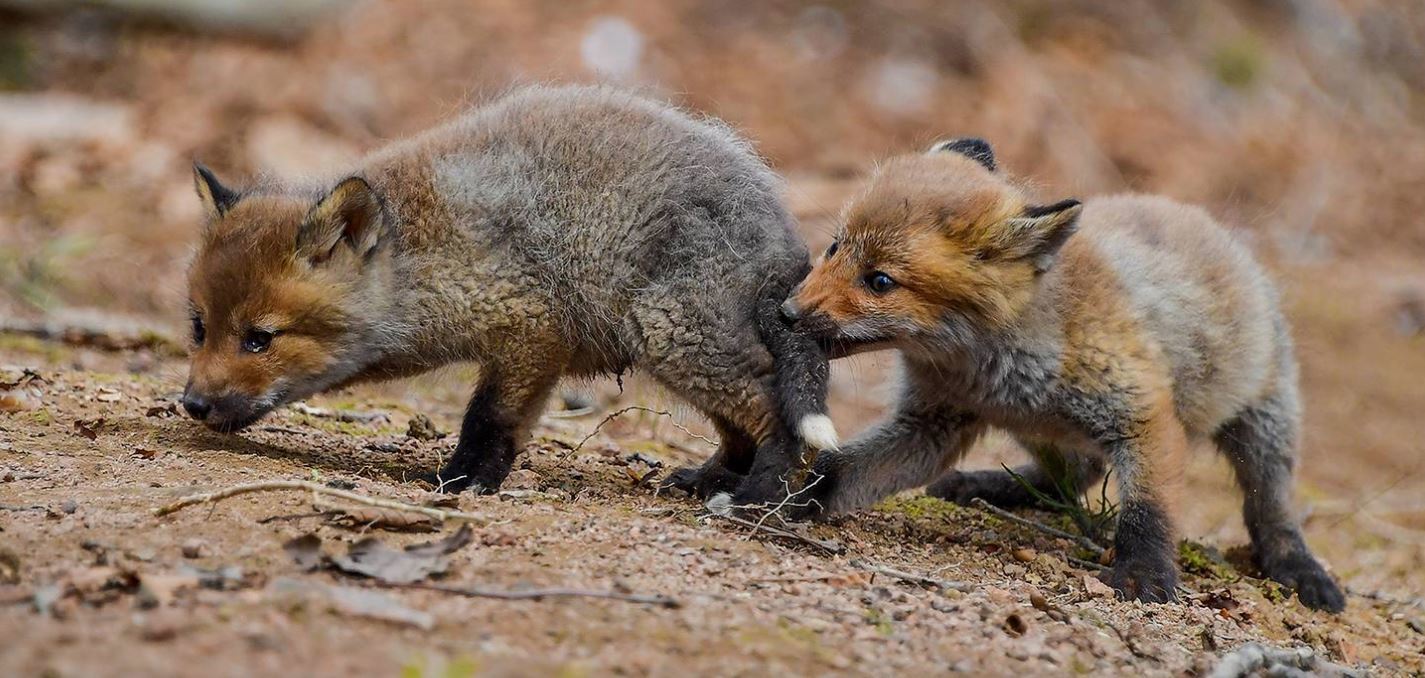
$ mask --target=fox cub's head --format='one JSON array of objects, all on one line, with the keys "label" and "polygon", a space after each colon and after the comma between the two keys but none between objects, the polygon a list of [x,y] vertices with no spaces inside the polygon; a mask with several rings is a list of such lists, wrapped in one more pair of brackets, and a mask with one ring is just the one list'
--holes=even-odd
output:
[{"label": "fox cub's head", "polygon": [[862,195],[848,207],[843,228],[818,264],[784,307],[785,314],[848,352],[880,346],[943,348],[1013,325],[1034,295],[1041,276],[1051,269],[1061,246],[1074,231],[1081,205],[1072,199],[1047,206],[1030,206],[1020,191],[997,171],[993,153],[988,143],[974,138],[937,143],[925,154],[895,157],[881,166]]},{"label": "fox cub's head", "polygon": [[276,407],[348,380],[374,359],[380,329],[379,320],[389,303],[391,264],[385,236],[387,216],[381,199],[361,177],[348,178],[320,196],[265,188],[241,193],[222,185],[210,170],[195,165],[195,186],[207,212],[206,226],[188,277],[193,349],[190,376],[182,399],[185,410],[216,430],[231,431],[245,427]]}]

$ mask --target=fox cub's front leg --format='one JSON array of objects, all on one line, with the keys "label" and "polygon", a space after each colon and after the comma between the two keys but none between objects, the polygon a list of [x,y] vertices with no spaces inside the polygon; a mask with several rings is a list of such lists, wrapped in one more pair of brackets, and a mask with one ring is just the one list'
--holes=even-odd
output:
[{"label": "fox cub's front leg", "polygon": [[812,502],[809,513],[824,515],[842,514],[870,506],[895,493],[922,485],[929,479],[940,475],[957,462],[984,430],[983,424],[973,415],[953,408],[903,401],[900,410],[893,417],[859,436],[839,450],[822,452],[815,461],[809,483]]},{"label": "fox cub's front leg", "polygon": [[1100,437],[1119,484],[1121,500],[1114,545],[1115,555],[1113,567],[1102,578],[1124,598],[1152,602],[1165,602],[1175,599],[1178,576],[1175,561],[1175,531],[1171,517],[1171,510],[1182,481],[1184,457],[1187,445],[1185,431],[1169,406],[1165,404],[1128,418],[1119,429],[1101,432]]},{"label": "fox cub's front leg", "polygon": [[486,369],[480,385],[468,404],[455,450],[438,473],[426,479],[444,492],[460,492],[472,486],[483,495],[496,492],[510,472],[519,450],[518,446],[527,436],[528,430],[559,378],[558,371],[516,372],[492,367]]}]

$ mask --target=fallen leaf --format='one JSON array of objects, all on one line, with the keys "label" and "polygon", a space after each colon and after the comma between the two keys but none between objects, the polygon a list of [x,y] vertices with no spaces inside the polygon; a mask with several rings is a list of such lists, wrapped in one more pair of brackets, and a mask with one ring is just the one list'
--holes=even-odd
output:
[{"label": "fallen leaf", "polygon": [[131,454],[132,457],[146,460],[153,459],[158,456],[159,453],[155,450],[143,448],[135,448]]},{"label": "fallen leaf", "polygon": [[161,417],[159,418],[175,417],[180,415],[177,402],[169,402],[162,405],[150,406],[145,413],[145,417]]},{"label": "fallen leaf", "polygon": [[31,369],[6,366],[0,368],[0,412],[13,412],[35,410],[42,406],[43,385],[49,383]]},{"label": "fallen leaf", "polygon": [[98,432],[105,422],[104,418],[98,418],[93,420],[75,420],[74,425],[75,433],[91,441],[97,440]]},{"label": "fallen leaf", "polygon": [[119,391],[110,387],[100,386],[96,391],[95,400],[108,403],[117,402],[123,398],[123,394]]},{"label": "fallen leaf", "polygon": [[315,533],[309,533],[284,542],[283,549],[301,569],[308,571],[313,570],[321,565],[324,555],[321,548],[322,543],[320,538]]},{"label": "fallen leaf", "polygon": [[346,555],[330,558],[331,563],[341,571],[374,578],[391,583],[401,584],[421,581],[433,575],[443,574],[448,566],[445,556],[471,543],[473,532],[469,525],[462,525],[458,531],[443,540],[409,546],[399,552],[374,537],[364,539],[351,546]]}]

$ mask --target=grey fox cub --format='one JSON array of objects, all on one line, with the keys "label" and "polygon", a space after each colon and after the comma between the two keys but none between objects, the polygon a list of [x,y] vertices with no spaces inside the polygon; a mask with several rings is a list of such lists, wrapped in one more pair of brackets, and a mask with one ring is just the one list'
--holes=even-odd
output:
[{"label": "grey fox cub", "polygon": [[499,488],[555,383],[564,375],[587,376],[641,369],[709,416],[723,440],[720,451],[701,469],[683,469],[670,481],[701,494],[735,490],[739,503],[774,500],[802,459],[803,439],[820,449],[835,446],[835,432],[824,412],[826,360],[814,338],[795,333],[780,315],[778,305],[809,269],[808,254],[779,198],[780,182],[747,145],[726,127],[612,88],[529,87],[368,157],[355,167],[338,169],[326,180],[308,184],[261,183],[243,190],[231,190],[200,165],[194,179],[209,216],[189,278],[194,348],[184,405],[192,416],[221,431],[242,429],[279,405],[352,382],[408,376],[456,361],[478,361],[482,377],[468,406],[455,452],[438,475],[446,490]]},{"label": "grey fox cub", "polygon": [[[1081,488],[1096,482],[1110,465],[1122,495],[1114,565],[1106,580],[1127,597],[1151,601],[1173,599],[1177,580],[1171,514],[1181,487],[1183,456],[1191,441],[1212,440],[1232,463],[1245,497],[1243,511],[1257,562],[1268,576],[1295,589],[1306,606],[1341,611],[1343,593],[1309,552],[1289,507],[1300,419],[1296,360],[1274,288],[1250,254],[1201,210],[1154,197],[1125,196],[1033,206],[998,170],[988,143],[963,138],[886,162],[846,213],[844,230],[784,309],[841,353],[878,348],[899,348],[904,366],[902,393],[894,416],[833,454],[820,455],[814,468],[825,476],[811,489],[826,512],[849,512],[900,490],[929,483],[946,472],[987,426],[1008,430],[1027,447],[1069,457]],[[930,486],[929,493],[961,503],[978,496],[1001,506],[1030,503],[1034,497],[1007,472],[950,473]],[[1043,470],[1030,466],[1019,473],[1047,490],[1052,481]]]}]

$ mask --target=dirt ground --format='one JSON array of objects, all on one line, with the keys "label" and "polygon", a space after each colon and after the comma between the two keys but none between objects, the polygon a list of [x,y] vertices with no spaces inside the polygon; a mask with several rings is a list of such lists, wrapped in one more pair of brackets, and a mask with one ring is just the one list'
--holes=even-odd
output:
[{"label": "dirt ground", "polygon": [[[0,676],[335,674],[426,676],[634,674],[1201,675],[1245,642],[1309,649],[1323,660],[1373,675],[1425,675],[1425,227],[1425,57],[1425,5],[1384,1],[904,0],[880,3],[759,2],[729,12],[725,0],[526,1],[372,0],[347,4],[287,42],[94,10],[0,14],[0,329],[35,324],[103,330],[79,345],[0,331]],[[1089,553],[1074,542],[912,493],[833,523],[788,527],[826,545],[751,532],[682,497],[656,494],[657,479],[712,452],[705,421],[639,381],[590,383],[554,403],[501,496],[459,496],[458,510],[478,515],[470,543],[448,555],[441,585],[506,592],[545,588],[672,598],[676,606],[588,597],[507,600],[405,588],[295,563],[283,544],[313,532],[334,564],[367,537],[404,545],[457,535],[454,521],[431,533],[396,533],[371,523],[371,511],[337,524],[328,513],[345,501],[294,491],[247,494],[157,517],[152,511],[180,497],[245,483],[296,480],[419,504],[434,496],[407,479],[433,468],[455,440],[407,435],[418,414],[453,436],[476,373],[463,365],[415,380],[333,393],[279,412],[239,436],[210,433],[178,414],[174,401],[187,375],[181,347],[185,267],[200,217],[190,162],[199,158],[231,181],[323,174],[521,82],[611,80],[729,121],[788,179],[788,198],[813,252],[828,244],[837,211],[879,159],[961,133],[990,138],[1005,169],[1044,199],[1143,190],[1202,205],[1245,238],[1278,278],[1301,358],[1306,417],[1297,495],[1309,545],[1351,593],[1344,615],[1313,613],[1251,573],[1231,469],[1210,449],[1193,454],[1180,516],[1184,591],[1168,606],[1117,602],[1097,586]],[[894,356],[872,353],[834,366],[831,409],[844,437],[881,417],[892,395]],[[992,467],[1022,459],[1005,439],[987,439],[963,466]],[[1026,511],[1023,517],[1063,527],[1062,516]]]}]

